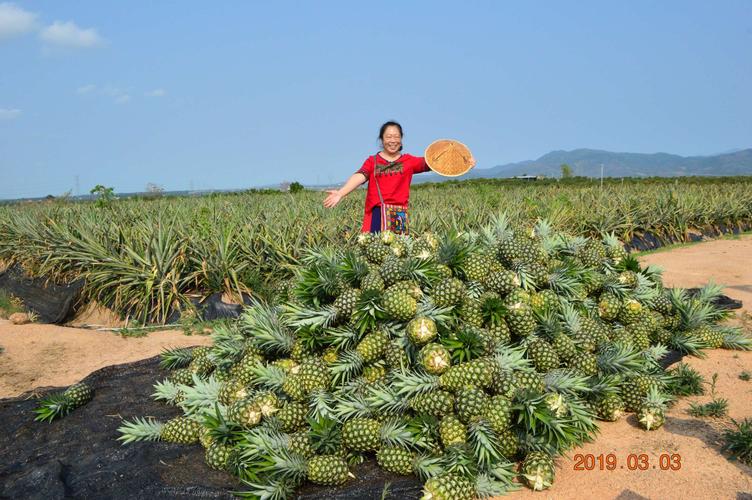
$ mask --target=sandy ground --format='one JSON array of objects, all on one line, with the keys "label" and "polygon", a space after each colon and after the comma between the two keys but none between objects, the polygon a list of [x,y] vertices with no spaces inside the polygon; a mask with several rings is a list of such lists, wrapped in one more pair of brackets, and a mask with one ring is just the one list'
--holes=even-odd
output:
[{"label": "sandy ground", "polygon": [[43,324],[14,325],[0,318],[0,345],[5,349],[0,355],[0,398],[16,396],[39,387],[66,386],[79,381],[92,372],[106,366],[127,363],[148,358],[160,353],[166,347],[205,345],[210,343],[210,336],[187,336],[182,331],[172,330],[153,332],[144,337],[124,337],[116,333]]},{"label": "sandy ground", "polygon": [[[649,433],[637,427],[633,416],[614,423],[602,423],[598,439],[557,460],[557,473],[554,485],[549,491],[534,493],[526,489],[511,494],[506,498],[566,499],[599,498],[639,499],[644,498],[752,499],[752,468],[729,460],[720,453],[721,435],[732,419],[752,418],[752,381],[746,382],[737,378],[743,370],[752,371],[752,352],[710,351],[707,359],[685,358],[686,362],[702,373],[708,380],[717,372],[716,395],[729,399],[729,417],[721,419],[699,419],[686,413],[690,401],[707,402],[710,396],[684,398],[668,412],[665,427]],[[125,363],[157,355],[164,347],[209,344],[210,338],[200,336],[186,336],[180,331],[162,331],[140,338],[124,338],[116,334],[47,325],[14,326],[0,319],[0,345],[6,349],[0,356],[0,397],[13,396],[38,387],[70,385],[93,371],[108,365]],[[670,286],[695,287],[712,280],[725,285],[725,294],[744,302],[744,313],[752,313],[752,237],[746,236],[738,240],[718,240],[643,256],[639,260],[644,264],[657,264],[664,268],[664,281]],[[600,470],[596,458],[594,470],[575,470],[577,454],[599,456],[613,454],[616,460],[616,470]],[[629,455],[647,455],[647,470],[629,470]],[[679,463],[679,470],[661,470],[661,455],[665,455],[663,465]]]}]

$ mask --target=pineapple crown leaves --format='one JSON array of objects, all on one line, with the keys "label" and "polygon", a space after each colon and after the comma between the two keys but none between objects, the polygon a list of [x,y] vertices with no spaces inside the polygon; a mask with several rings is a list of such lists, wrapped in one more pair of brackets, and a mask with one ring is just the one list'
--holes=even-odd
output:
[{"label": "pineapple crown leaves", "polygon": [[411,447],[414,443],[413,436],[406,421],[396,417],[390,417],[383,422],[380,429],[380,437],[382,442],[390,446]]},{"label": "pineapple crown leaves", "polygon": [[473,242],[462,233],[452,230],[445,237],[440,240],[437,252],[437,258],[438,262],[447,266],[454,271],[460,271],[462,264],[474,248]]},{"label": "pineapple crown leaves", "polygon": [[619,386],[623,380],[622,376],[613,374],[609,375],[600,374],[591,378],[589,383],[590,385],[589,391],[593,396],[602,397],[608,395],[619,394]]},{"label": "pineapple crown leaves", "polygon": [[160,400],[165,401],[170,404],[174,404],[182,394],[182,392],[178,384],[172,382],[167,379],[154,384],[154,392],[151,397],[158,401]]},{"label": "pineapple crown leaves", "polygon": [[513,347],[502,345],[497,347],[494,353],[493,358],[497,369],[502,370],[512,370],[531,371],[533,370],[531,362],[526,357],[526,349],[522,346]]},{"label": "pineapple crown leaves", "polygon": [[137,417],[131,421],[123,420],[121,425],[117,430],[121,435],[117,438],[123,445],[139,441],[156,441],[160,439],[160,434],[164,424],[156,419]]},{"label": "pineapple crown leaves", "polygon": [[398,394],[394,388],[383,384],[370,385],[367,389],[368,393],[366,397],[368,403],[374,407],[380,414],[395,415],[403,414],[409,409],[408,400]]},{"label": "pineapple crown leaves", "polygon": [[439,389],[439,377],[422,372],[411,371],[413,372],[400,372],[393,375],[392,386],[396,390],[398,395],[407,398]]},{"label": "pineapple crown leaves", "polygon": [[307,459],[303,456],[297,453],[291,452],[285,448],[275,448],[267,447],[259,456],[257,464],[257,470],[262,473],[273,479],[288,481],[298,484],[306,479],[307,467]]},{"label": "pineapple crown leaves", "polygon": [[213,330],[212,336],[213,344],[209,351],[208,358],[213,364],[221,368],[226,368],[240,360],[244,354],[246,349],[246,339],[239,329],[226,324],[219,324]]},{"label": "pineapple crown leaves", "polygon": [[341,391],[335,394],[337,403],[333,411],[339,421],[345,421],[354,418],[365,418],[373,416],[374,410],[369,404],[365,396],[361,393],[353,391]]},{"label": "pineapple crown leaves", "polygon": [[468,438],[479,467],[486,467],[502,459],[502,455],[499,449],[499,444],[497,436],[487,423],[482,421],[472,422],[468,425]]},{"label": "pineapple crown leaves", "polygon": [[285,500],[292,497],[295,490],[296,484],[292,482],[283,480],[267,480],[262,483],[245,479],[241,481],[250,489],[243,491],[235,491],[231,492],[234,496],[256,500]]},{"label": "pineapple crown leaves", "polygon": [[439,280],[441,276],[434,262],[429,259],[424,259],[412,256],[405,259],[403,266],[403,270],[405,274],[405,279],[417,282],[423,288],[431,285]]},{"label": "pineapple crown leaves", "polygon": [[599,370],[605,374],[621,374],[627,376],[642,373],[646,370],[646,365],[647,361],[640,351],[630,345],[622,343],[618,343],[601,350],[597,355],[597,362]]},{"label": "pineapple crown leaves", "polygon": [[450,351],[452,360],[454,364],[465,362],[482,356],[484,349],[483,341],[479,336],[477,330],[470,327],[461,329],[448,336],[442,336],[441,343]]},{"label": "pineapple crown leaves", "polygon": [[582,375],[573,371],[565,369],[554,369],[545,374],[544,381],[546,391],[551,392],[564,393],[573,395],[590,392],[590,377]]},{"label": "pineapple crown leaves", "polygon": [[208,429],[210,435],[216,442],[224,444],[232,444],[243,438],[243,428],[235,423],[227,419],[226,414],[226,408],[222,407],[219,403],[214,403],[214,412],[206,412],[202,418],[202,425]]},{"label": "pineapple crown leaves", "polygon": [[647,349],[642,352],[642,356],[645,358],[647,367],[652,368],[653,371],[661,371],[660,360],[664,359],[668,355],[669,351],[667,347],[663,345],[658,344],[656,345],[652,345]]},{"label": "pineapple crown leaves", "polygon": [[160,354],[160,361],[159,366],[162,368],[171,370],[188,366],[193,358],[193,354],[191,348],[182,347],[180,348],[165,348]]},{"label": "pineapple crown leaves", "polygon": [[48,396],[41,400],[38,407],[34,410],[36,414],[35,421],[45,421],[52,422],[54,419],[65,416],[73,410],[73,406],[70,398],[63,393],[56,393]]},{"label": "pineapple crown leaves", "polygon": [[266,365],[259,363],[250,368],[255,377],[251,384],[261,388],[274,391],[280,391],[284,383],[288,376],[286,372],[282,367],[271,365]]},{"label": "pineapple crown leaves", "polygon": [[293,292],[296,298],[302,302],[310,306],[319,306],[333,301],[340,292],[342,284],[342,278],[337,267],[337,260],[333,257],[319,259],[313,258],[306,266],[298,269],[297,284]]},{"label": "pineapple crown leaves", "polygon": [[308,418],[309,427],[308,436],[314,450],[319,454],[333,454],[337,452],[341,449],[341,435],[342,427],[338,421],[330,418]]},{"label": "pineapple crown leaves", "polygon": [[338,310],[332,305],[328,305],[318,308],[312,308],[304,305],[288,303],[283,306],[282,317],[292,328],[307,328],[320,330],[320,329],[332,327],[336,323]]},{"label": "pineapple crown leaves", "polygon": [[204,379],[199,378],[196,374],[192,374],[193,385],[178,384],[178,389],[183,392],[183,397],[178,405],[188,417],[193,415],[200,416],[210,412],[212,408],[218,401],[221,384],[214,376]]},{"label": "pineapple crown leaves", "polygon": [[648,391],[645,397],[645,403],[650,405],[654,405],[659,407],[665,410],[667,407],[674,399],[672,396],[660,392],[658,388],[652,385]]},{"label": "pineapple crown leaves", "polygon": [[567,399],[568,415],[557,417],[554,411],[549,407],[545,396],[519,400],[513,407],[517,412],[517,423],[524,429],[525,433],[536,438],[538,445],[547,447],[561,452],[590,440],[590,434],[595,432],[597,427],[591,413],[575,398]]},{"label": "pineapple crown leaves", "polygon": [[520,485],[514,481],[518,475],[516,468],[516,463],[512,462],[500,461],[493,464],[485,470],[479,473],[475,479],[475,492],[478,498],[485,499],[500,496],[520,489]]},{"label": "pineapple crown leaves", "polygon": [[345,351],[339,354],[336,361],[329,366],[329,369],[332,375],[332,379],[335,386],[337,386],[350,381],[361,372],[364,364],[362,356],[357,351],[353,350],[351,351]]},{"label": "pineapple crown leaves", "polygon": [[357,330],[362,333],[375,328],[379,322],[385,319],[385,314],[381,304],[381,292],[372,290],[362,292],[356,302],[355,309],[352,318],[352,322]]},{"label": "pineapple crown leaves", "polygon": [[641,272],[640,264],[636,257],[629,254],[619,262],[615,267],[616,270],[621,272],[626,271],[631,271],[637,273]]},{"label": "pineapple crown leaves", "polygon": [[558,295],[568,299],[572,299],[582,294],[582,286],[578,277],[579,271],[571,265],[564,264],[555,268],[548,276],[548,286]]},{"label": "pineapple crown leaves", "polygon": [[316,419],[336,419],[336,414],[333,408],[335,404],[335,399],[331,392],[321,389],[317,389],[310,392],[308,402],[311,416]]},{"label": "pineapple crown leaves", "polygon": [[498,296],[489,296],[485,297],[481,296],[481,312],[483,319],[486,323],[494,323],[499,324],[508,313],[507,307],[506,307],[502,298]]},{"label": "pineapple crown leaves", "polygon": [[657,265],[650,264],[638,274],[646,277],[649,281],[656,285],[660,284],[662,281],[663,268]]},{"label": "pineapple crown leaves", "polygon": [[448,323],[453,320],[453,313],[456,307],[452,306],[444,307],[439,307],[435,305],[429,296],[425,296],[418,302],[418,306],[416,316],[421,316],[432,320],[439,326]]},{"label": "pineapple crown leaves", "polygon": [[723,337],[723,342],[722,347],[726,349],[748,351],[752,350],[752,337],[747,333],[743,331],[740,327],[728,326],[721,326],[715,325],[714,329],[721,333]]},{"label": "pineapple crown leaves", "polygon": [[454,445],[449,447],[444,450],[443,459],[441,465],[446,473],[457,474],[466,477],[473,477],[477,475],[478,471],[478,463],[470,446],[466,445]]},{"label": "pineapple crown leaves", "polygon": [[[407,421],[408,428],[412,435],[412,443],[415,448],[425,450],[429,452],[433,451],[435,445],[440,436],[438,434],[439,422],[436,416],[424,414],[420,414],[411,417]],[[437,463],[437,461],[432,461],[428,460],[428,455],[423,455],[427,462]],[[416,472],[421,473],[416,468]]]},{"label": "pineapple crown leaves", "polygon": [[323,334],[323,342],[327,345],[333,347],[338,351],[346,351],[355,348],[361,337],[361,333],[355,329],[348,326],[337,327],[324,329]]},{"label": "pineapple crown leaves", "polygon": [[708,347],[705,341],[697,332],[689,330],[676,332],[674,335],[672,335],[668,343],[668,346],[685,354],[689,354],[701,358],[705,358],[706,356],[702,350]]},{"label": "pineapple crown leaves", "polygon": [[343,255],[337,266],[337,268],[344,280],[352,286],[357,286],[365,276],[367,276],[370,270],[367,262],[358,253],[353,250],[346,250]]},{"label": "pineapple crown leaves", "polygon": [[444,468],[442,464],[442,459],[443,458],[427,454],[418,454],[413,461],[413,469],[416,474],[423,482],[430,478],[441,474],[444,472]]},{"label": "pineapple crown leaves", "polygon": [[251,339],[254,345],[269,355],[281,355],[288,354],[291,350],[295,340],[294,335],[283,321],[278,307],[269,305],[256,300],[252,305],[244,309],[239,321],[240,327],[244,334]]},{"label": "pineapple crown leaves", "polygon": [[491,216],[488,226],[485,227],[482,232],[482,236],[486,237],[487,243],[495,243],[506,240],[514,236],[514,232],[510,223],[508,214],[504,212]]}]

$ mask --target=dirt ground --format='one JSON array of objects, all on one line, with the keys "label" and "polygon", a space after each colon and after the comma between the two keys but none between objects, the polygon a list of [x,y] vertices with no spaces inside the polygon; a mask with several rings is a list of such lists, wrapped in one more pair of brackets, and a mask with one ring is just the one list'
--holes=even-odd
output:
[{"label": "dirt ground", "polygon": [[124,337],[117,333],[44,324],[13,325],[9,321],[0,319],[0,345],[5,349],[0,355],[0,398],[14,397],[38,387],[67,386],[79,381],[92,372],[106,366],[127,363],[152,357],[168,347],[178,347],[210,344],[210,336],[187,336],[182,331],[172,330],[153,332],[143,337]]},{"label": "dirt ground", "polygon": [[[710,351],[706,359],[684,358],[686,362],[702,373],[708,381],[717,372],[716,395],[729,399],[729,417],[721,419],[701,419],[690,416],[686,411],[690,402],[708,402],[711,396],[684,398],[668,412],[665,426],[649,433],[636,426],[634,415],[615,423],[601,423],[598,439],[558,460],[555,486],[544,492],[520,491],[507,496],[513,498],[559,499],[602,498],[636,499],[645,498],[730,498],[741,499],[752,498],[752,468],[728,459],[720,453],[721,435],[732,419],[752,418],[752,381],[742,381],[738,377],[743,370],[752,372],[752,352]],[[0,319],[0,345],[6,349],[0,356],[0,398],[14,396],[38,387],[70,385],[100,367],[130,362],[151,357],[167,347],[209,344],[210,338],[201,336],[185,336],[181,331],[160,331],[138,338],[125,338],[113,333],[37,324],[16,326]],[[657,264],[664,268],[664,280],[667,286],[697,287],[711,280],[726,286],[725,294],[743,301],[745,307],[739,314],[752,314],[752,235],[737,239],[712,241],[641,256],[642,264]],[[594,470],[575,470],[577,454],[595,456],[613,454],[617,463],[615,471],[600,470],[596,457]],[[630,455],[647,455],[647,470],[630,470]],[[670,464],[679,470],[662,470],[661,466]]]}]

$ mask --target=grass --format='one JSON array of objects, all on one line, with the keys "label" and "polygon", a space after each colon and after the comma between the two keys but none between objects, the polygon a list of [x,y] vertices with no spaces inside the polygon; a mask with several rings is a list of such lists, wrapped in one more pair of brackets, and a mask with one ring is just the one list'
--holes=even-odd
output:
[{"label": "grass", "polygon": [[690,415],[697,417],[705,417],[720,418],[726,416],[728,413],[728,399],[716,397],[715,388],[718,376],[718,374],[714,373],[710,384],[711,388],[711,395],[712,399],[710,402],[702,404],[694,403],[690,403],[688,410],[687,410]]},{"label": "grass", "polygon": [[750,381],[752,378],[752,373],[751,373],[748,371],[743,371],[739,374],[738,378],[744,381]]},{"label": "grass", "polygon": [[746,417],[742,422],[738,422],[732,419],[735,428],[728,429],[723,436],[724,445],[723,449],[731,454],[733,457],[746,464],[752,466],[752,420]]},{"label": "grass", "polygon": [[685,363],[680,363],[669,371],[670,378],[667,385],[667,389],[670,394],[677,396],[683,396],[702,395],[705,391],[703,386],[706,382],[700,373]]}]

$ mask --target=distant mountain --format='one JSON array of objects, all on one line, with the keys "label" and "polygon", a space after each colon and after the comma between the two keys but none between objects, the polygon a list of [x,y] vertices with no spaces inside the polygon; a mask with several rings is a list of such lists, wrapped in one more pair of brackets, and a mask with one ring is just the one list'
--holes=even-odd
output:
[{"label": "distant mountain", "polygon": [[[536,159],[502,165],[489,168],[476,168],[458,179],[481,178],[502,178],[520,175],[543,175],[547,177],[559,177],[561,173],[561,164],[567,164],[571,167],[574,175],[599,178],[602,164],[605,177],[635,177],[658,176],[664,177],[696,175],[701,176],[721,176],[752,175],[752,149],[745,149],[719,155],[685,157],[664,153],[647,154],[637,153],[621,153],[589,149],[578,149],[570,151],[553,151]],[[434,182],[446,179],[434,174],[417,177],[413,181],[422,182]]]}]

